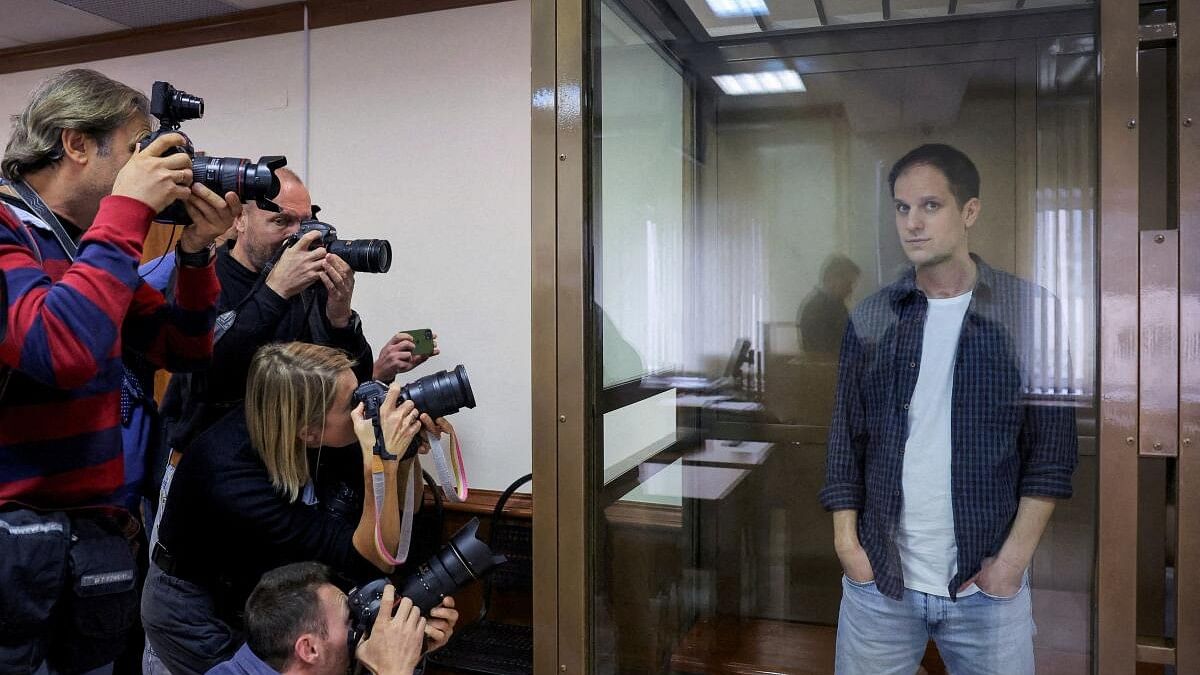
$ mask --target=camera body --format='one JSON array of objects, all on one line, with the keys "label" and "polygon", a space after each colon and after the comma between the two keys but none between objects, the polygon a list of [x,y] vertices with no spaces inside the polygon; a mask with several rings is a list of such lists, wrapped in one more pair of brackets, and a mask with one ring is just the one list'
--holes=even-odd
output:
[{"label": "camera body", "polygon": [[[447,596],[452,595],[473,581],[480,579],[499,565],[507,562],[506,556],[494,554],[488,545],[477,537],[479,522],[477,518],[473,518],[458,530],[440,550],[419,566],[415,572],[397,585],[396,601],[405,596],[409,598],[425,617]],[[348,598],[350,628],[349,633],[349,644],[352,655],[361,638],[368,637],[379,612],[384,588],[389,580],[382,578],[350,591]]]},{"label": "camera body", "polygon": [[[213,157],[197,154],[190,140],[185,136],[185,145],[172,147],[163,156],[185,152],[192,160],[193,182],[199,182],[219,195],[234,191],[243,202],[254,200],[260,209],[278,212],[278,207],[270,200],[279,194],[280,185],[274,171],[286,165],[287,161],[284,156],[263,156],[257,163],[245,158]],[[150,111],[160,122],[160,126],[144,143],[148,144],[162,135],[178,132],[182,121],[203,117],[204,100],[175,88],[167,82],[156,81],[152,87]],[[175,201],[155,217],[159,222],[188,225],[192,222],[182,202]]]},{"label": "camera body", "polygon": [[[453,414],[464,408],[474,408],[476,404],[465,366],[460,364],[452,371],[442,371],[417,379],[401,388],[398,402],[412,401],[419,412],[428,414],[434,419]],[[379,413],[388,392],[388,385],[376,380],[369,380],[359,385],[352,396],[354,406],[361,402],[364,406],[364,418],[373,421],[376,427],[376,438],[375,453],[386,459],[396,459],[383,447],[379,425]],[[400,459],[407,459],[415,455],[420,446],[420,440],[417,436]]]},{"label": "camera body", "polygon": [[313,244],[313,248],[326,247],[327,253],[335,255],[345,261],[355,272],[384,273],[390,269],[391,261],[391,246],[387,240],[376,239],[342,240],[338,239],[336,229],[330,224],[314,219],[308,219],[301,222],[299,230],[285,241],[285,246],[293,245],[309,232],[316,231],[320,233],[318,240]]}]

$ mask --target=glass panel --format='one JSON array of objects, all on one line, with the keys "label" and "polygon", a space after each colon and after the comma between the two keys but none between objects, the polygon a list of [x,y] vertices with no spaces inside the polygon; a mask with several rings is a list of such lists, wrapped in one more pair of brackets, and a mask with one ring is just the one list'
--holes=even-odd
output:
[{"label": "glass panel", "polygon": [[[1090,673],[1096,494],[1095,57],[1092,8],[1081,2],[1030,24],[1028,10],[1053,3],[1005,3],[1002,14],[971,14],[978,43],[962,45],[947,5],[919,1],[596,0],[592,14],[590,175],[594,436],[591,447],[592,648],[595,672],[833,672],[837,625],[848,593],[866,591],[847,585],[820,494],[828,487],[827,466],[860,454],[856,533],[879,575],[873,596],[915,594],[923,576],[947,585],[959,560],[975,565],[1001,551],[1020,497],[1074,492],[1057,504],[1035,552],[1027,554],[1029,608],[1038,628],[1031,651],[1041,672]],[[905,153],[927,142],[950,144],[970,157],[981,178],[977,197],[951,189],[945,168],[931,179],[945,199],[975,258],[950,245],[950,266],[920,233],[941,205],[914,186],[916,168],[902,171],[898,188],[917,211],[896,208],[888,173]],[[925,301],[947,268],[970,272],[961,285],[973,295],[943,326],[959,335],[937,346],[944,331],[925,332],[926,318],[954,303]],[[948,587],[922,585],[949,612],[988,609],[986,596],[968,594],[951,603]],[[945,673],[939,649],[916,641],[911,666]],[[872,414],[834,412],[840,376],[846,399]],[[920,373],[943,372],[949,388],[934,396]],[[923,504],[947,508],[923,530],[916,509]],[[820,30],[825,24],[876,22],[869,32]],[[997,453],[981,479],[967,467],[989,453]],[[988,572],[977,587],[999,591],[1008,580]],[[988,12],[987,3],[962,1],[958,12]],[[984,642],[985,657],[1006,658],[1000,644]],[[807,30],[777,38],[765,34],[788,27]],[[844,342],[850,315],[856,331]]]}]

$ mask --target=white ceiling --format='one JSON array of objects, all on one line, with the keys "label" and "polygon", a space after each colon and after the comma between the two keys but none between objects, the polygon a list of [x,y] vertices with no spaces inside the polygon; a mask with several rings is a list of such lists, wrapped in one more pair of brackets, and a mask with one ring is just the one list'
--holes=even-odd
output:
[{"label": "white ceiling", "polygon": [[[288,3],[295,0],[207,0],[203,2],[191,2],[187,0],[62,0],[0,0],[0,49],[53,41],[123,30],[145,24],[145,20],[129,18],[153,16],[152,23],[157,24],[198,18],[197,7],[203,5],[200,16],[213,16],[229,12]],[[153,12],[140,12],[138,6],[143,5]]]}]

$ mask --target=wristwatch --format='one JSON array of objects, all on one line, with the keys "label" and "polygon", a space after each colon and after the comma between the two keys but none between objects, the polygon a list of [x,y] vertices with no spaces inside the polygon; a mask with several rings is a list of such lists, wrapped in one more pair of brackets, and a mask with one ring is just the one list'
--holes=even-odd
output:
[{"label": "wristwatch", "polygon": [[185,252],[182,248],[181,242],[176,245],[176,259],[179,265],[191,267],[206,267],[212,259],[215,246],[211,243],[201,250],[193,253]]}]

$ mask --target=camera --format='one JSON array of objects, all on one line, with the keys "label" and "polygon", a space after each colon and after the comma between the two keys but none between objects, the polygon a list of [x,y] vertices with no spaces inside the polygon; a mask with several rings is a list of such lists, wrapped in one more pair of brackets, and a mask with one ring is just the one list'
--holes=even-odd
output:
[{"label": "camera", "polygon": [[[274,172],[288,163],[284,156],[263,156],[256,163],[248,159],[231,157],[211,157],[196,153],[192,144],[185,136],[186,145],[172,148],[165,152],[164,156],[183,152],[192,158],[193,182],[199,182],[220,196],[234,191],[243,202],[254,200],[259,208],[278,212],[278,207],[269,200],[278,195],[280,184]],[[160,122],[160,127],[143,143],[148,144],[162,135],[177,132],[183,121],[202,117],[204,112],[204,100],[175,88],[167,82],[156,81],[152,88],[150,111]],[[182,202],[175,201],[155,217],[160,222],[186,225],[192,222]]]},{"label": "camera", "polygon": [[[425,617],[447,596],[455,593],[471,582],[480,579],[497,566],[508,561],[503,555],[496,555],[477,535],[479,523],[478,518],[473,518],[457,531],[447,544],[398,585],[396,599],[408,597]],[[379,612],[384,588],[389,581],[385,578],[373,581],[351,591],[348,596],[350,620],[349,643],[352,655],[360,640],[370,636],[371,629]]]},{"label": "camera", "polygon": [[391,246],[387,240],[375,239],[343,240],[338,239],[336,230],[332,225],[313,219],[301,221],[299,230],[285,241],[285,247],[293,245],[308,232],[316,231],[320,232],[320,237],[312,247],[326,247],[327,253],[336,255],[348,264],[355,272],[384,273],[390,269],[391,261]]},{"label": "camera", "polygon": [[[435,419],[455,413],[464,408],[474,408],[476,404],[465,366],[460,364],[451,371],[441,371],[418,379],[400,388],[399,402],[411,400],[419,412],[428,414]],[[369,380],[359,385],[353,395],[353,406],[364,403],[364,418],[376,423],[376,441],[375,453],[386,459],[396,458],[383,448],[378,427],[380,409],[388,391],[388,385],[376,380]],[[421,443],[418,436],[412,442],[401,459],[407,459],[415,455]]]}]

